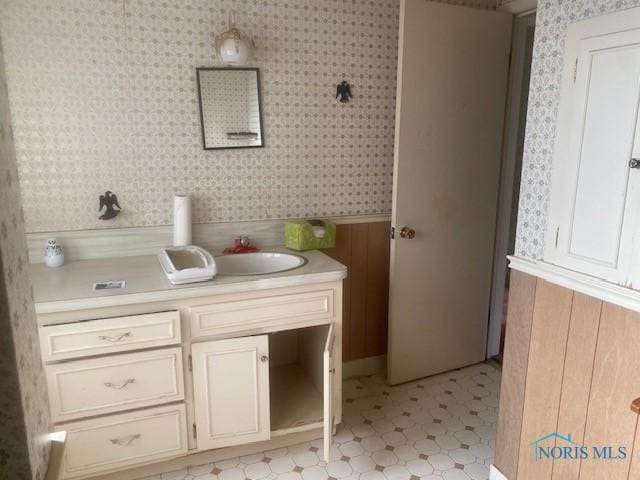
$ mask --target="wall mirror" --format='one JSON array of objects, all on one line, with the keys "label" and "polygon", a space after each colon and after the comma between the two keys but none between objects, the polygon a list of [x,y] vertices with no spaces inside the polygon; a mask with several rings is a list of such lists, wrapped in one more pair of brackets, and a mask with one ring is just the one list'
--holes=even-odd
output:
[{"label": "wall mirror", "polygon": [[226,68],[209,67],[196,69],[203,141],[204,150],[263,147],[264,143],[262,124],[259,73],[257,68]]}]

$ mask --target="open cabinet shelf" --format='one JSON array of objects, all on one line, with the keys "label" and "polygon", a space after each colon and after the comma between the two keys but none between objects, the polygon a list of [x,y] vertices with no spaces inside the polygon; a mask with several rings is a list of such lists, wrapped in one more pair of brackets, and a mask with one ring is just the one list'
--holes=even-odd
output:
[{"label": "open cabinet shelf", "polygon": [[321,426],[324,418],[324,399],[323,395],[324,381],[323,354],[330,325],[321,325],[271,334],[269,338],[270,364],[270,409],[271,431],[276,432],[304,427],[311,428]]},{"label": "open cabinet shelf", "polygon": [[272,368],[270,372],[271,398],[271,428],[273,432],[314,424],[321,424],[323,420],[323,395],[315,386],[306,372],[299,365],[291,364]]},{"label": "open cabinet shelf", "polygon": [[329,452],[334,422],[334,323],[259,335],[194,343],[192,346],[197,450],[205,450],[266,440],[274,436],[322,428],[325,447],[324,451]]}]

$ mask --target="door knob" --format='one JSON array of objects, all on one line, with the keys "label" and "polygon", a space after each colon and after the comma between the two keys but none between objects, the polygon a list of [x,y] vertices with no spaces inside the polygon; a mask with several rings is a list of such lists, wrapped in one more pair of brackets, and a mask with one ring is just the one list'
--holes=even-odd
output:
[{"label": "door knob", "polygon": [[270,358],[266,355],[262,355],[260,358],[261,361],[263,362],[267,362],[269,359]]},{"label": "door knob", "polygon": [[408,239],[413,239],[415,236],[415,230],[412,229],[408,227],[403,227],[400,232],[400,234],[401,238]]},{"label": "door knob", "polygon": [[629,162],[629,164],[628,164],[630,168],[635,169],[640,168],[640,159],[636,158],[632,158]]}]

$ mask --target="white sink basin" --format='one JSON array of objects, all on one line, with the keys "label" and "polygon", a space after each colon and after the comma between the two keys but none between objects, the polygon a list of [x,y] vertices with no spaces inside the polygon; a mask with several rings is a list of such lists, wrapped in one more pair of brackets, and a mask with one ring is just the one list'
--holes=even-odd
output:
[{"label": "white sink basin", "polygon": [[229,275],[233,276],[252,275],[260,275],[276,273],[295,269],[301,267],[307,263],[307,259],[299,255],[284,253],[257,252],[255,253],[235,254],[216,256],[215,261],[218,275]]}]

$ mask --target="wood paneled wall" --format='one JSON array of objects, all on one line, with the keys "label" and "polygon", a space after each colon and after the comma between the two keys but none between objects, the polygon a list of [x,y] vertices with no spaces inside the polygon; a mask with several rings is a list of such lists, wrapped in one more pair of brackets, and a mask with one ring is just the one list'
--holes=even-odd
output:
[{"label": "wood paneled wall", "polygon": [[[640,314],[564,288],[529,275],[513,271],[510,292],[496,450],[495,465],[511,480],[621,480],[640,478],[640,456],[631,452],[640,452],[640,433],[638,429],[638,416],[630,410],[631,401],[640,396]],[[627,458],[613,460],[591,459],[585,460],[547,459],[535,460],[531,443],[540,437],[553,432],[571,436],[577,445],[627,447]],[[565,446],[561,440],[556,440],[556,446]]]},{"label": "wood paneled wall", "polygon": [[343,313],[343,360],[348,361],[386,354],[387,348],[390,237],[390,222],[377,222],[375,223],[345,224],[337,226],[336,247],[322,250],[348,267],[348,276],[344,284]]}]

